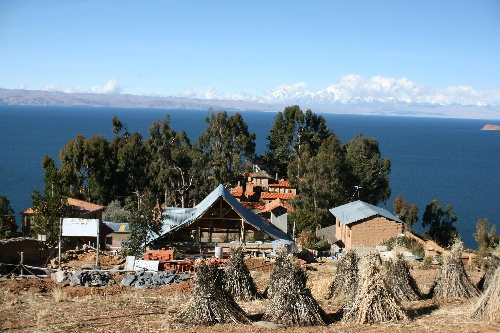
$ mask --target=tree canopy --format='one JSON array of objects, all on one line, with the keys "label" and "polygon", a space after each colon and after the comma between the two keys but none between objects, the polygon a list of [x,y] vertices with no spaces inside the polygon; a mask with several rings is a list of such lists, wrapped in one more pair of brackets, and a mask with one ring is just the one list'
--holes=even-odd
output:
[{"label": "tree canopy", "polygon": [[4,196],[0,196],[0,239],[10,238],[13,236],[9,225],[8,220],[13,217],[14,213],[14,211],[10,205],[10,201]]},{"label": "tree canopy", "polygon": [[423,216],[422,223],[422,227],[430,229],[424,233],[424,236],[428,236],[442,246],[450,246],[458,235],[458,233],[454,225],[457,220],[457,216],[454,212],[451,204],[447,204],[444,211],[443,208],[437,199],[433,199],[431,203],[426,206]]}]

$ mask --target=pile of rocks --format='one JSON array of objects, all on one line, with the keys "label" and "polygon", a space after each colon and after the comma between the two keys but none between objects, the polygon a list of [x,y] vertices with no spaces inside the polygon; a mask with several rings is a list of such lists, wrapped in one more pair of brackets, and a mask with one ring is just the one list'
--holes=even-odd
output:
[{"label": "pile of rocks", "polygon": [[144,289],[161,286],[165,286],[179,283],[186,280],[190,279],[191,275],[187,273],[178,274],[178,272],[174,270],[168,271],[150,272],[144,271],[140,271],[136,273],[131,273],[124,277],[119,286],[127,287],[132,286],[138,289]]},{"label": "pile of rocks", "polygon": [[111,274],[107,272],[101,273],[97,271],[84,271],[78,270],[80,271],[74,271],[69,277],[69,285],[72,286],[99,287],[111,285],[116,284]]}]

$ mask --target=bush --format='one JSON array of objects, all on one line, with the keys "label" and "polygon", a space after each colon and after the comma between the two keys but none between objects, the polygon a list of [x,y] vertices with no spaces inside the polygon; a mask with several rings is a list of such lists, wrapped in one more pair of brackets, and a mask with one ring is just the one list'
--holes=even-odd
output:
[{"label": "bush", "polygon": [[383,242],[382,245],[386,245],[389,251],[397,247],[402,247],[407,249],[412,252],[413,255],[421,257],[425,257],[425,251],[423,247],[416,239],[404,236],[405,237],[393,237],[388,240]]}]

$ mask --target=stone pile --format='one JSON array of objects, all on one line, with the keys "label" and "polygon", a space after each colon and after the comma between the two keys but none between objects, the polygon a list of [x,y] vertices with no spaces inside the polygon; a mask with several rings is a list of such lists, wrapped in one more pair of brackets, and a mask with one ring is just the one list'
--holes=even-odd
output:
[{"label": "stone pile", "polygon": [[72,286],[98,287],[113,285],[115,282],[113,278],[110,273],[106,272],[101,273],[97,271],[83,271],[79,270],[73,272],[69,277],[69,285]]},{"label": "stone pile", "polygon": [[174,269],[169,271],[150,272],[144,271],[140,271],[136,273],[131,273],[124,277],[119,286],[126,287],[132,286],[138,289],[146,289],[154,287],[171,285],[176,284],[191,278],[191,274],[187,273],[178,274]]}]

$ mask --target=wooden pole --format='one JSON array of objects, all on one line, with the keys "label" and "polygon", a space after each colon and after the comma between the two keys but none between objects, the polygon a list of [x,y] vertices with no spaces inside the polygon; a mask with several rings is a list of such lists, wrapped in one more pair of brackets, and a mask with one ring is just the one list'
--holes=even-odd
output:
[{"label": "wooden pole", "polygon": [[58,253],[58,257],[59,269],[61,269],[61,253],[62,235],[62,226],[63,218],[60,218],[59,238]]},{"label": "wooden pole", "polygon": [[21,252],[20,255],[21,255],[20,262],[20,276],[23,276],[23,265],[24,267],[23,260],[24,262],[23,252]]},{"label": "wooden pole", "polygon": [[99,233],[100,220],[97,220],[97,238],[96,255],[96,266],[99,267],[99,258],[100,240],[100,231]]}]

